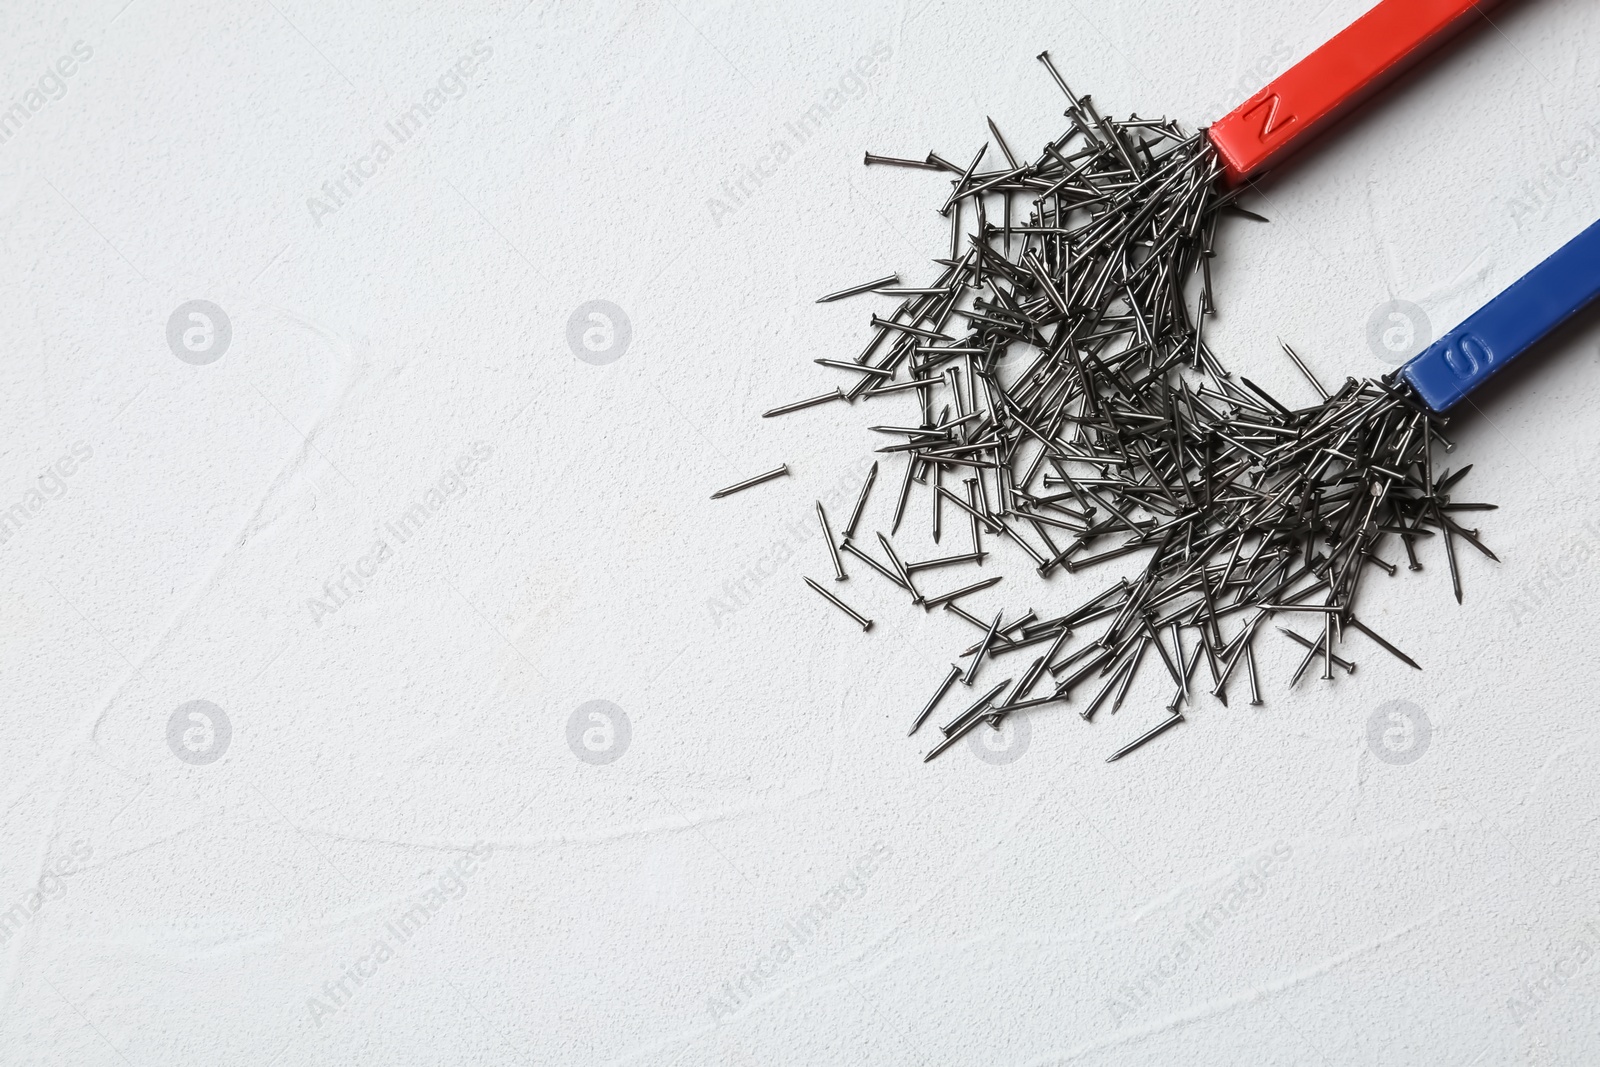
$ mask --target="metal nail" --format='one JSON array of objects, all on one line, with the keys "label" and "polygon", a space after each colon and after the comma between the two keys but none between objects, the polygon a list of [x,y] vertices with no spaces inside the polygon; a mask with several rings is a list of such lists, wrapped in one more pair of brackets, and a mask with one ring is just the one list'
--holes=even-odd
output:
[{"label": "metal nail", "polygon": [[874,622],[862,615],[809,577],[804,577],[805,582],[816,592],[850,617],[861,626],[863,632],[869,631]]},{"label": "metal nail", "polygon": [[1184,716],[1180,713],[1174,713],[1170,717],[1108,757],[1106,762],[1115,762],[1166,731],[1184,721]]},{"label": "metal nail", "polygon": [[711,499],[720,499],[771,480],[790,474],[786,464],[772,470],[745,480],[715,492],[711,495]]},{"label": "metal nail", "polygon": [[910,728],[908,735],[915,734],[920,727],[940,702],[962,673],[959,666],[952,665],[950,671],[943,680],[936,691],[918,715]]},{"label": "metal nail", "polygon": [[816,503],[816,510],[819,522],[836,574],[835,581],[845,581],[848,577],[843,567],[838,545],[833,536],[823,507],[819,499]]}]

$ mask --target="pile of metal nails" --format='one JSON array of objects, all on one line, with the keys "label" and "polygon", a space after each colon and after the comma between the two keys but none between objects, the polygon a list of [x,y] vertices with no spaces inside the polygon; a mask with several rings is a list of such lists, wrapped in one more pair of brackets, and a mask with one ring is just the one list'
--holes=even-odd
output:
[{"label": "pile of metal nails", "polygon": [[[953,175],[940,211],[950,219],[950,247],[931,285],[903,288],[893,276],[827,295],[825,301],[866,293],[903,297],[889,317],[871,316],[871,338],[853,362],[816,360],[856,378],[848,386],[767,412],[772,417],[835,400],[856,401],[914,390],[921,412],[916,425],[871,427],[894,440],[880,450],[904,464],[890,534],[898,532],[914,484],[931,492],[934,539],[945,515],[967,525],[968,551],[906,564],[883,532],[875,535],[881,558],[855,538],[878,469],[875,463],[840,538],[817,509],[838,580],[845,579],[844,557],[861,562],[926,609],[941,606],[981,634],[914,719],[914,734],[960,681],[971,686],[983,666],[1029,648],[1041,651],[1019,675],[978,689],[983,695],[943,723],[931,760],[976,728],[1092,690],[1078,714],[1118,711],[1143,664],[1170,674],[1174,694],[1154,727],[1109,757],[1114,761],[1177,724],[1202,688],[1226,705],[1229,682],[1241,678],[1252,705],[1262,702],[1253,642],[1275,614],[1312,622],[1309,635],[1275,627],[1306,649],[1290,687],[1320,660],[1322,679],[1355,667],[1335,651],[1353,630],[1414,668],[1419,666],[1355,615],[1363,578],[1373,569],[1397,570],[1381,553],[1397,540],[1414,571],[1419,542],[1438,536],[1460,601],[1457,541],[1496,558],[1456,516],[1492,505],[1454,502],[1449,494],[1470,468],[1435,476],[1434,450],[1452,451],[1443,423],[1394,380],[1348,380],[1330,393],[1290,347],[1283,348],[1321,400],[1294,409],[1222,367],[1203,339],[1204,320],[1215,313],[1209,266],[1220,217],[1245,213],[1217,181],[1221,168],[1207,139],[1166,120],[1109,121],[1041,57],[1069,101],[1069,129],[1031,162],[1020,162],[990,120],[994,162],[987,143],[962,167],[931,153],[922,161],[868,155],[868,164],[914,167]],[[979,618],[960,607],[961,599],[1002,580],[996,576],[933,596],[923,591],[929,569],[982,564],[985,536],[1010,540],[1031,558],[1043,577],[1143,555],[1143,569],[1057,617]],[[872,622],[809,577],[810,586],[866,629]],[[783,467],[723,493],[786,473]],[[1194,676],[1203,660],[1210,685]]]}]

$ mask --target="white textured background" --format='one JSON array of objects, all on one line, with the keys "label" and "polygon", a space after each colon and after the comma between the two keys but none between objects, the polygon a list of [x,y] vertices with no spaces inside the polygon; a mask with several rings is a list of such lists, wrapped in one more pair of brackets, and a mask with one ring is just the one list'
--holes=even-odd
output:
[{"label": "white textured background", "polygon": [[[0,613],[0,1063],[33,1065],[394,1064],[1594,1064],[1600,1057],[1600,811],[1594,693],[1596,558],[1600,553],[1600,323],[1592,316],[1487,392],[1457,426],[1466,497],[1502,504],[1480,522],[1502,565],[1463,549],[1466,606],[1454,605],[1438,546],[1424,548],[1425,572],[1369,581],[1367,619],[1428,667],[1417,674],[1352,636],[1356,675],[1284,689],[1298,653],[1275,635],[1263,645],[1264,707],[1203,701],[1186,726],[1115,766],[1103,757],[1154,721],[1165,683],[1089,727],[1069,710],[1036,713],[1000,764],[961,746],[929,766],[904,731],[970,628],[914,609],[860,566],[841,592],[880,621],[865,637],[799,582],[829,572],[811,501],[846,512],[880,423],[913,407],[906,397],[761,421],[761,410],[835,384],[813,356],[853,357],[874,298],[817,306],[815,295],[892,270],[918,280],[945,244],[938,175],[861,167],[861,150],[967,159],[992,117],[1027,156],[1062,125],[1060,94],[1033,57],[1042,48],[1106,111],[1210,120],[1351,20],[1368,2],[737,3],[696,0],[432,4],[93,0],[0,9],[1,105],[21,104],[0,146]],[[1225,361],[1302,402],[1311,398],[1273,343],[1281,334],[1328,380],[1389,370],[1367,342],[1373,310],[1401,298],[1444,330],[1600,215],[1600,10],[1587,0],[1523,0],[1276,178],[1251,204],[1275,221],[1227,227],[1214,343]],[[974,605],[1064,611],[1118,571],[1039,582],[1014,554],[1000,559],[1009,581]],[[174,357],[167,321],[194,298],[224,310],[232,341],[204,366]],[[176,757],[168,720],[191,700],[212,701],[232,727],[199,764]],[[625,315],[604,365],[575,358],[568,318],[593,299]],[[784,460],[796,476],[718,503],[708,491]],[[404,144],[385,125],[418,102],[431,116]],[[885,523],[898,466],[889,463],[864,529]],[[390,527],[420,502],[427,520],[403,542]],[[593,699],[616,706],[607,722],[572,718]],[[791,128],[819,104],[823,118],[802,144]]]}]

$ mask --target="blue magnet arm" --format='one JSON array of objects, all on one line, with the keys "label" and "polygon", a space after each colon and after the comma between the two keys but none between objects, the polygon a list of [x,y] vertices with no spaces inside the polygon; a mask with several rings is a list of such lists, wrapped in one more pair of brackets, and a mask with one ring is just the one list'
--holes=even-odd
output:
[{"label": "blue magnet arm", "polygon": [[1443,413],[1526,350],[1536,344],[1600,294],[1600,222],[1580,234],[1403,367],[1400,373],[1432,410]]}]

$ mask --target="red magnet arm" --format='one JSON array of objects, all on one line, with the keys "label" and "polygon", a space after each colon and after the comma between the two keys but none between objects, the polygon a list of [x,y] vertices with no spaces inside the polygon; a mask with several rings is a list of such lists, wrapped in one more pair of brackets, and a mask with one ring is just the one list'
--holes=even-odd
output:
[{"label": "red magnet arm", "polygon": [[1210,128],[1209,135],[1224,162],[1226,180],[1235,186],[1273,166],[1341,114],[1375,92],[1453,35],[1481,17],[1479,12],[1493,6],[1492,0],[1384,0]]}]

